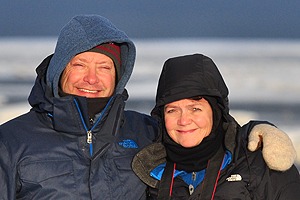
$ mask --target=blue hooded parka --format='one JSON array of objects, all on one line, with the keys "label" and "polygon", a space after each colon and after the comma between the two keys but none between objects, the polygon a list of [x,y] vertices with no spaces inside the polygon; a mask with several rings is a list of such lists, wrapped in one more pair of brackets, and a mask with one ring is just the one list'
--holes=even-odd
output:
[{"label": "blue hooded parka", "polygon": [[[63,27],[59,36],[54,54],[47,57],[37,68],[37,78],[28,99],[32,107],[29,112],[0,126],[0,199],[12,200],[17,199],[47,200],[54,199],[98,199],[112,200],[121,199],[144,199],[146,187],[131,170],[131,162],[134,155],[145,146],[153,142],[157,133],[157,124],[150,116],[131,111],[124,111],[125,103],[128,97],[125,87],[132,72],[135,59],[135,46],[125,33],[116,28],[109,20],[97,15],[81,15],[75,17]],[[103,110],[97,116],[93,124],[89,123],[86,98],[70,95],[62,97],[58,94],[60,77],[68,62],[77,54],[88,50],[100,44],[109,42],[119,43],[121,50],[121,77],[116,85],[115,92]],[[91,136],[92,142],[87,141],[88,135]]]}]

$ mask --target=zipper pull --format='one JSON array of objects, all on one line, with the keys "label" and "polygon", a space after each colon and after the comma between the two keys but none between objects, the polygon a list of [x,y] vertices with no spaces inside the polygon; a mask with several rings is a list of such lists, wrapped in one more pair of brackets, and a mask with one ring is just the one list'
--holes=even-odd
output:
[{"label": "zipper pull", "polygon": [[195,181],[196,179],[196,172],[192,172],[192,180]]},{"label": "zipper pull", "polygon": [[[190,195],[192,195],[194,191],[194,186],[191,184],[189,184],[189,191]],[[192,172],[192,178],[191,176],[193,183],[196,179],[196,172]]]},{"label": "zipper pull", "polygon": [[190,195],[192,195],[194,191],[194,188],[192,184],[190,184],[189,187],[189,191]]},{"label": "zipper pull", "polygon": [[89,129],[89,131],[87,131],[87,143],[90,144],[92,143],[92,133]]},{"label": "zipper pull", "polygon": [[88,132],[87,130],[87,142],[89,145],[90,154],[92,157],[93,153],[93,149],[92,138],[92,133],[90,129]]}]

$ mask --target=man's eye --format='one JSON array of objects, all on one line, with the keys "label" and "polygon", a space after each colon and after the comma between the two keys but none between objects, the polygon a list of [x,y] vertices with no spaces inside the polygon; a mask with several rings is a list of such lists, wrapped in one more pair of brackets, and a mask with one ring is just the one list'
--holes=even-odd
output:
[{"label": "man's eye", "polygon": [[108,65],[102,65],[98,67],[98,69],[109,70],[111,70],[112,67]]},{"label": "man's eye", "polygon": [[84,65],[80,63],[73,63],[73,67],[83,67]]}]

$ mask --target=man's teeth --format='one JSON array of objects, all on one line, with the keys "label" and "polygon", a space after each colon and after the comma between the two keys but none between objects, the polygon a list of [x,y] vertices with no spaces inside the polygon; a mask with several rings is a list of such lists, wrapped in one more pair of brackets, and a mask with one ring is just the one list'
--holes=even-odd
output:
[{"label": "man's teeth", "polygon": [[97,91],[96,90],[92,90],[82,89],[78,89],[81,91],[89,93],[97,93]]}]

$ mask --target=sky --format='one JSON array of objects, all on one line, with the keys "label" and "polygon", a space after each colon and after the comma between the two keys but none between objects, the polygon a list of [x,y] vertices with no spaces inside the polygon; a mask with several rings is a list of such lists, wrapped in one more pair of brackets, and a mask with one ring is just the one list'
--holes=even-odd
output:
[{"label": "sky", "polygon": [[99,14],[109,19],[119,28],[126,32],[131,38],[179,38],[186,37],[197,38],[201,37],[218,38],[285,38],[300,39],[300,27],[299,23],[300,15],[300,1],[296,0],[283,1],[281,0],[211,0],[187,0],[183,1],[175,0],[154,0],[150,1],[132,0],[62,0],[12,0],[8,1],[4,0],[0,0],[0,36],[13,37],[57,36],[61,28],[65,24],[74,16],[80,14]]}]

